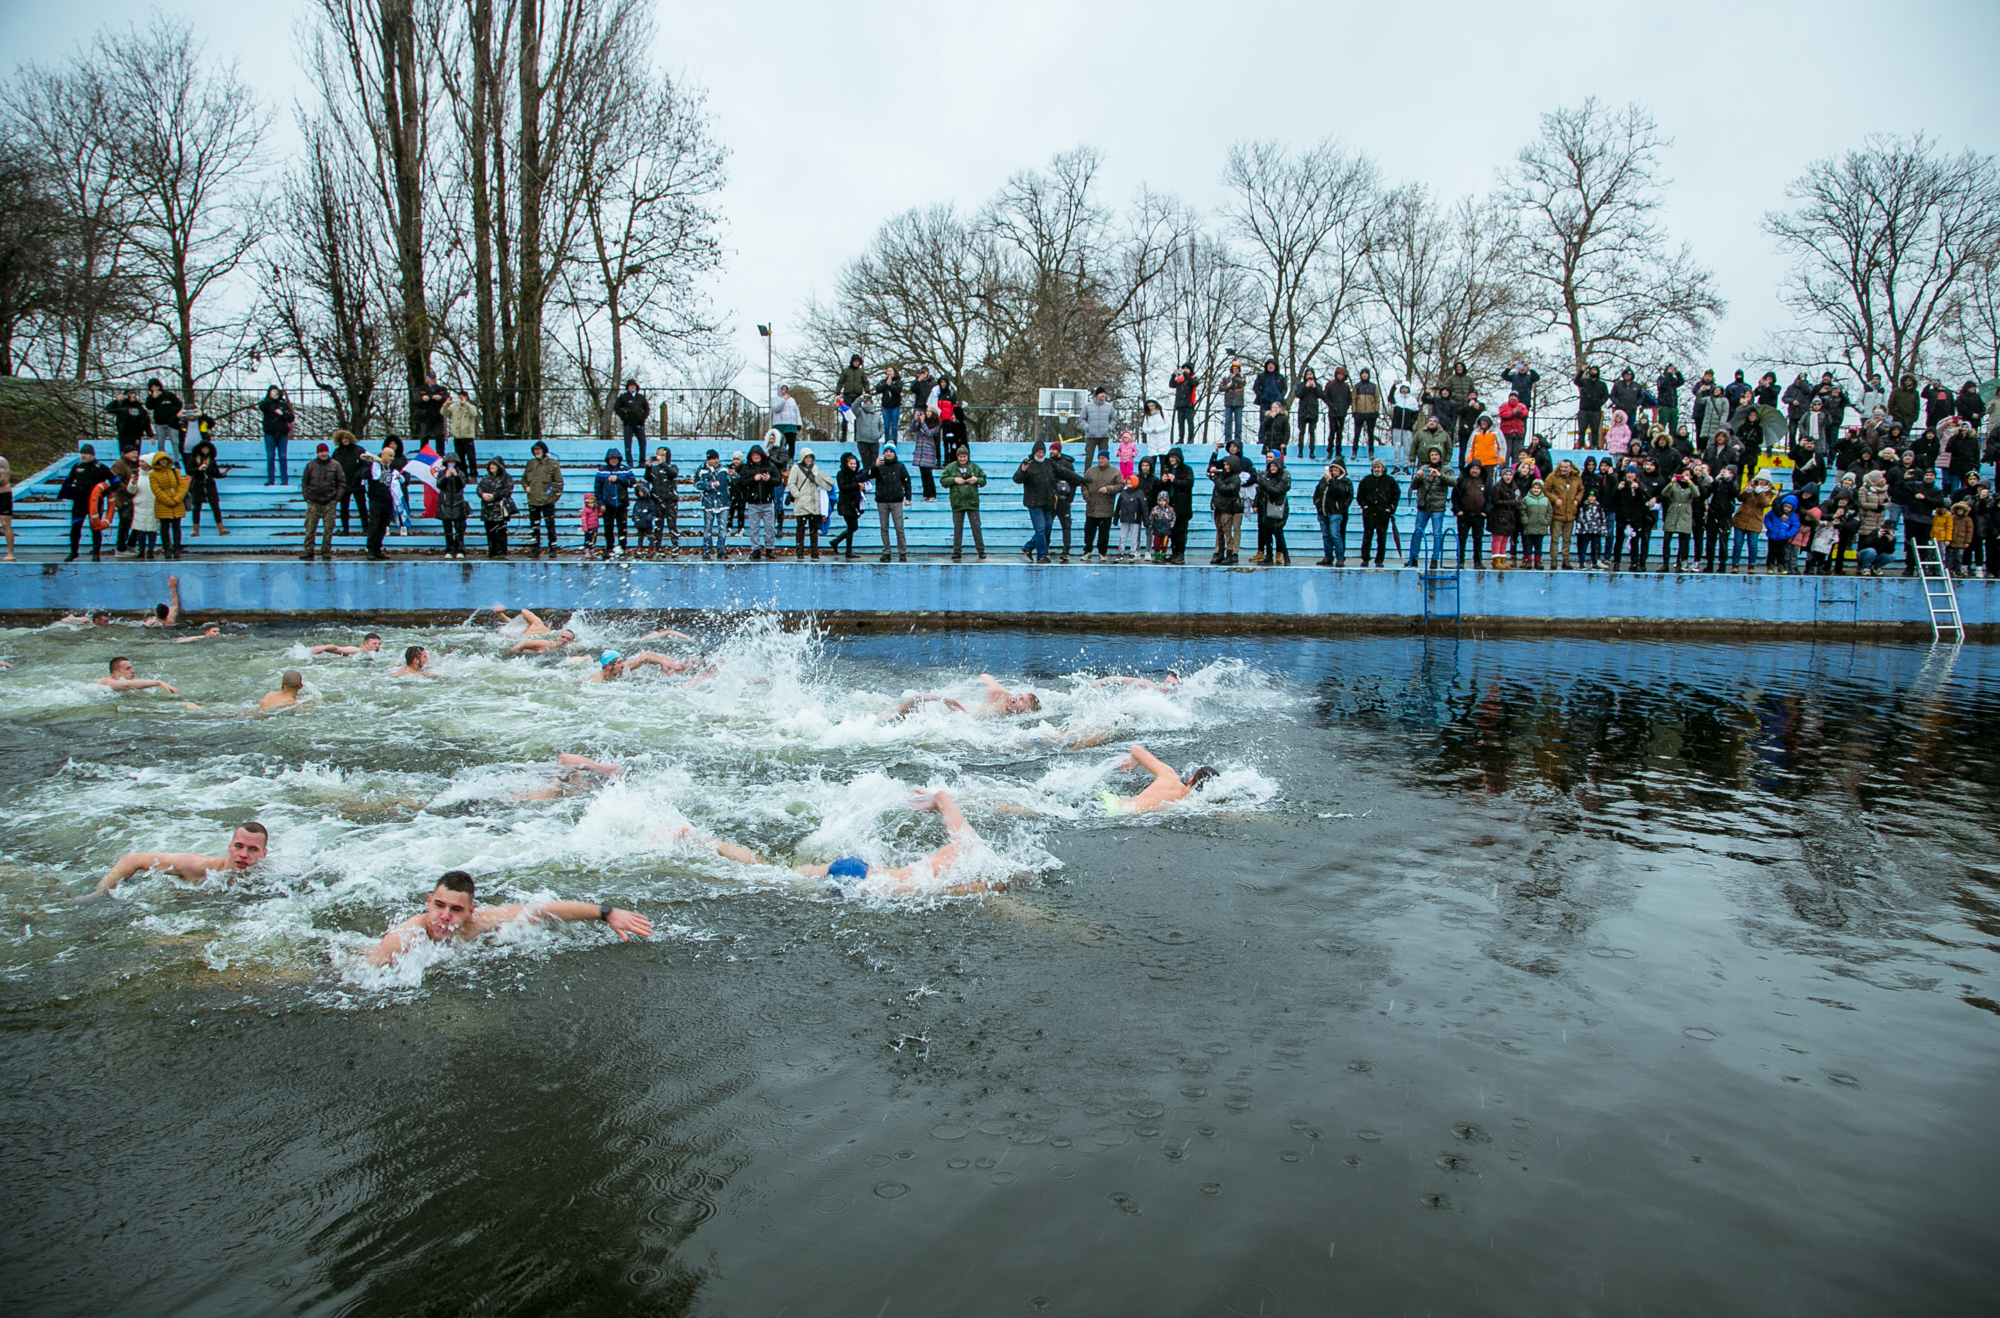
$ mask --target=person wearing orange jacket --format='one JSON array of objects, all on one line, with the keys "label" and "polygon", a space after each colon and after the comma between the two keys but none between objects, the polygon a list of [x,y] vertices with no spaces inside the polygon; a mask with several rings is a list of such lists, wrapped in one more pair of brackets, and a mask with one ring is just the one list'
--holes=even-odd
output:
[{"label": "person wearing orange jacket", "polygon": [[1466,459],[1468,463],[1479,463],[1483,471],[1491,471],[1502,465],[1501,442],[1499,436],[1493,431],[1493,418],[1481,414],[1467,450]]}]

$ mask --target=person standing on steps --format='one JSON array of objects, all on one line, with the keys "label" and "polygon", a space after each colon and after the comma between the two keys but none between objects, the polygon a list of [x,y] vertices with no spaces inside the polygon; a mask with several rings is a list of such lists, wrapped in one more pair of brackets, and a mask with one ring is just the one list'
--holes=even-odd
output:
[{"label": "person standing on steps", "polygon": [[844,557],[848,562],[854,560],[855,536],[859,521],[864,474],[855,453],[843,453],[836,476],[835,509],[843,521],[843,530],[828,542],[828,553],[840,553],[844,544]]},{"label": "person standing on steps", "polygon": [[1241,520],[1244,513],[1243,474],[1255,471],[1242,455],[1240,441],[1232,440],[1210,459],[1206,474],[1212,483],[1211,508],[1216,528],[1216,547],[1210,565],[1236,566],[1239,552]]},{"label": "person standing on steps", "polygon": [[1364,477],[1357,490],[1357,498],[1363,518],[1363,538],[1359,566],[1367,568],[1371,543],[1375,550],[1374,566],[1380,568],[1384,566],[1391,523],[1401,498],[1401,487],[1389,476],[1384,462],[1377,458],[1372,462],[1370,475]]},{"label": "person standing on steps", "polygon": [[904,512],[912,490],[909,470],[900,462],[895,443],[887,443],[884,447],[869,478],[873,484],[881,537],[880,563],[891,562],[891,537],[892,523],[896,550],[902,562],[908,562]]},{"label": "person standing on steps", "polygon": [[833,488],[834,478],[818,469],[815,455],[811,447],[802,447],[786,479],[786,488],[794,510],[795,530],[795,559],[805,559],[810,541],[810,560],[817,562],[820,558],[819,535],[825,512],[821,505],[822,497]]},{"label": "person standing on steps", "polygon": [[1430,562],[1434,566],[1443,558],[1445,518],[1452,505],[1453,495],[1451,479],[1444,469],[1444,451],[1434,446],[1427,449],[1423,465],[1412,478],[1411,493],[1417,507],[1417,516],[1406,567],[1418,567],[1424,565],[1423,548],[1427,530],[1431,535],[1432,544]]},{"label": "person standing on steps", "polygon": [[1284,462],[1283,449],[1276,449],[1266,454],[1266,469],[1258,475],[1255,495],[1259,526],[1259,561],[1267,566],[1291,565],[1284,531],[1289,513],[1288,499],[1292,481]]},{"label": "person standing on steps", "polygon": [[171,391],[166,389],[161,380],[154,378],[148,382],[147,408],[152,418],[157,452],[164,452],[171,445],[178,454],[182,434],[180,419],[183,409],[182,400]]},{"label": "person standing on steps", "polygon": [[93,562],[101,561],[102,529],[92,523],[89,505],[93,489],[111,479],[111,469],[98,462],[93,445],[85,444],[80,447],[78,459],[66,475],[57,495],[58,501],[67,500],[71,506],[69,553],[67,561],[74,562],[79,558],[82,532],[88,524],[91,533],[91,558]]},{"label": "person standing on steps", "polygon": [[736,481],[744,493],[746,536],[750,543],[749,560],[770,559],[775,545],[775,503],[782,479],[775,464],[763,446],[754,444]]},{"label": "person standing on steps", "polygon": [[1224,408],[1223,447],[1232,441],[1240,441],[1242,437],[1242,418],[1248,386],[1239,363],[1232,361],[1223,378],[1216,387]]},{"label": "person standing on steps", "polygon": [[718,450],[708,449],[705,454],[702,466],[696,470],[692,483],[698,497],[703,519],[702,560],[726,559],[727,523],[733,479],[731,472],[722,466]]},{"label": "person standing on steps", "polygon": [[1300,380],[1292,395],[1297,419],[1297,457],[1316,457],[1317,430],[1320,406],[1323,394],[1314,371],[1309,367],[1301,372]]},{"label": "person standing on steps", "polygon": [[1187,540],[1191,529],[1195,484],[1192,469],[1187,466],[1182,450],[1177,446],[1170,449],[1161,463],[1156,489],[1168,492],[1174,516],[1170,537],[1168,563],[1176,565],[1184,565]]},{"label": "person standing on steps", "polygon": [[367,532],[369,517],[369,495],[367,489],[366,453],[352,432],[340,428],[332,434],[332,459],[342,468],[344,483],[339,508],[341,522],[339,533],[344,535],[353,534],[350,510],[360,519],[363,535]]},{"label": "person standing on steps", "polygon": [[446,412],[447,427],[461,473],[477,472],[476,441],[480,426],[480,412],[465,390],[460,389]]},{"label": "person standing on steps", "polygon": [[[500,458],[488,459],[485,475],[478,481],[477,490],[480,501],[482,523],[487,534],[489,559],[506,559],[508,555],[507,524],[515,509],[513,497],[514,481]],[[371,533],[372,557],[381,558],[379,533]]]},{"label": "person standing on steps", "polygon": [[1095,463],[1087,467],[1081,478],[1085,501],[1084,560],[1088,561],[1094,546],[1100,563],[1109,560],[1110,527],[1115,511],[1116,500],[1125,485],[1119,470],[1111,465],[1109,450],[1101,447],[1097,452]]},{"label": "person standing on steps", "polygon": [[1354,486],[1341,462],[1335,460],[1327,464],[1324,475],[1315,489],[1313,499],[1314,509],[1322,536],[1323,556],[1317,565],[1344,567],[1347,522],[1354,495]]},{"label": "person standing on steps", "polygon": [[891,365],[885,368],[885,377],[875,390],[875,397],[880,401],[873,435],[860,433],[864,418],[858,413],[856,443],[860,466],[863,470],[872,469],[877,452],[877,447],[885,434],[892,435],[897,433],[904,396],[905,386],[897,366]]},{"label": "person standing on steps", "polygon": [[[628,544],[628,514],[632,488],[636,481],[634,473],[624,465],[619,450],[607,448],[602,466],[595,475],[593,490],[602,520],[603,543],[602,558],[624,557]],[[761,450],[752,449],[753,458],[761,456]]]},{"label": "person standing on steps", "polygon": [[789,453],[791,445],[803,424],[801,411],[788,385],[780,385],[779,396],[774,402],[772,410],[772,429],[778,432],[779,442]]},{"label": "person standing on steps", "polygon": [[1100,449],[1108,449],[1117,430],[1119,419],[1117,409],[1109,398],[1107,389],[1101,385],[1094,390],[1090,400],[1085,403],[1080,419],[1084,434],[1086,467],[1093,463],[1095,453]]},{"label": "person standing on steps", "polygon": [[[900,413],[900,408],[886,409],[879,405],[874,394],[863,394],[852,408],[856,451],[862,468],[872,468],[891,418]],[[901,386],[897,383],[896,390],[899,396]]]},{"label": "person standing on steps", "polygon": [[1198,390],[1195,370],[1192,363],[1184,363],[1169,382],[1175,396],[1174,437],[1176,442],[1192,444],[1193,440],[1195,411],[1198,400]]},{"label": "person standing on steps", "polygon": [[1370,368],[1361,368],[1358,378],[1352,387],[1352,409],[1354,441],[1358,457],[1364,433],[1370,455],[1376,442],[1376,429],[1381,411],[1382,402],[1381,393],[1372,378]]},{"label": "person standing on steps", "polygon": [[613,414],[620,421],[625,464],[629,469],[633,464],[634,445],[636,440],[640,457],[644,458],[645,430],[651,406],[634,379],[627,379],[623,391],[614,399]]},{"label": "person standing on steps", "polygon": [[320,443],[314,458],[306,463],[302,472],[302,493],[306,506],[304,541],[300,558],[304,561],[312,561],[315,530],[322,527],[323,557],[331,562],[336,510],[345,492],[345,476],[339,464],[331,458],[329,445]]},{"label": "person standing on steps", "polygon": [[549,553],[558,553],[556,522],[557,507],[564,488],[563,477],[559,463],[552,459],[545,443],[538,441],[531,448],[531,456],[521,472],[520,484],[527,498],[532,543],[531,556],[539,558],[542,550],[542,527],[546,525]]},{"label": "person standing on steps", "polygon": [[289,483],[287,448],[295,417],[294,411],[280,386],[274,384],[269,387],[259,406],[266,457],[266,487]]},{"label": "person standing on steps", "polygon": [[953,462],[944,468],[941,473],[951,508],[953,531],[952,562],[962,562],[964,528],[970,522],[977,559],[984,560],[986,556],[980,517],[980,490],[987,484],[987,476],[979,466],[971,461],[968,446],[961,446],[957,451]]},{"label": "person standing on steps", "polygon": [[1081,485],[1081,479],[1075,469],[1073,461],[1063,450],[1064,441],[1059,437],[1050,442],[1049,460],[1054,470],[1055,480],[1051,537],[1055,526],[1060,525],[1062,533],[1061,562],[1067,564],[1070,560],[1073,524],[1072,519],[1074,497]]},{"label": "person standing on steps", "polygon": [[414,412],[417,445],[430,444],[434,452],[443,446],[445,435],[444,410],[451,397],[450,391],[438,381],[435,372],[426,372],[424,383],[417,390]]},{"label": "person standing on steps", "polygon": [[1053,518],[1054,504],[1055,469],[1047,459],[1047,446],[1039,440],[1033,444],[1029,457],[1023,460],[1013,477],[1014,482],[1022,486],[1022,501],[1029,513],[1032,531],[1021,552],[1029,561],[1046,564],[1049,560],[1049,533]]}]

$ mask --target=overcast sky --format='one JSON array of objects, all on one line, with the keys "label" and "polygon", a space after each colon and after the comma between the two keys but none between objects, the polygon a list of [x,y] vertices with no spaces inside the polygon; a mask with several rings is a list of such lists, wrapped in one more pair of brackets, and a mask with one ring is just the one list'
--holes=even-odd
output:
[{"label": "overcast sky", "polygon": [[[1105,152],[1107,197],[1121,202],[1144,183],[1212,209],[1223,201],[1218,175],[1231,141],[1270,136],[1305,143],[1330,133],[1376,157],[1390,181],[1421,180],[1445,196],[1484,191],[1537,129],[1538,112],[1590,96],[1645,102],[1673,138],[1666,222],[1717,275],[1730,307],[1711,354],[1715,366],[1735,365],[1785,320],[1776,295],[1781,262],[1757,223],[1809,161],[1844,150],[1871,132],[1929,132],[1948,147],[2000,153],[1999,0],[1761,0],[1630,5],[1534,0],[1509,5],[1443,0],[1408,9],[1283,1],[1239,8],[1170,0],[844,3],[661,3],[659,58],[708,89],[719,136],[733,152],[726,204],[731,259],[715,290],[737,350],[761,372],[763,351],[754,322],[794,323],[803,298],[831,290],[839,268],[891,214],[941,199],[976,207],[1012,172],[1082,142]],[[308,0],[207,0],[183,8],[216,56],[233,56],[275,103],[305,88],[290,51]],[[153,6],[136,0],[0,1],[0,47],[13,60],[61,57],[99,26],[143,19]]]}]

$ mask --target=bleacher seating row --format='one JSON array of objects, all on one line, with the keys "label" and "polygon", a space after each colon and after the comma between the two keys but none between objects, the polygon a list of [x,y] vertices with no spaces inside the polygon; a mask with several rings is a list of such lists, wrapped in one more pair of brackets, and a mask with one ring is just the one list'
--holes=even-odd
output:
[{"label": "bleacher seating row", "polygon": [[[264,485],[265,457],[262,442],[224,440],[216,445],[226,473],[219,485],[227,537],[217,536],[205,509],[198,539],[191,516],[183,528],[184,553],[297,554],[302,537],[304,506],[299,487],[301,467],[315,446],[295,441],[291,446],[289,484]],[[1029,518],[1011,476],[1030,451],[1026,443],[975,444],[973,458],[989,478],[981,499],[981,518],[990,555],[1015,556],[1030,533]],[[69,508],[53,500],[73,457],[16,483],[14,522],[19,550],[40,555],[68,550]],[[567,547],[579,547],[581,502],[603,460],[606,445],[597,438],[557,438],[544,441],[563,469],[566,489],[559,503],[560,533]],[[1321,545],[1311,500],[1327,457],[1287,457],[1293,472],[1287,539],[1295,562],[1317,560]],[[912,466],[916,495],[904,514],[911,552],[930,555],[951,550],[952,528],[949,505],[941,484],[934,502],[922,501],[921,480]],[[1185,450],[1197,472],[1194,526],[1189,538],[1189,562],[1204,561],[1215,545],[1213,523],[1207,511],[1208,484],[1202,475],[1209,449]],[[384,550],[397,555],[443,552],[443,532],[439,521],[415,516],[406,534],[389,536]],[[1405,493],[1395,524],[1392,558],[1407,541],[1416,519],[1401,455],[1380,444],[1371,453],[1387,462]],[[709,446],[718,448],[725,460],[740,446],[683,437],[668,443],[685,483]],[[500,456],[516,477],[529,456],[530,440],[483,440],[478,445],[479,460]],[[702,521],[696,496],[684,483],[679,520],[684,551],[698,549]],[[861,553],[879,552],[878,522],[871,499],[866,503],[857,539]],[[1348,553],[1357,553],[1363,527],[1357,510],[1348,518]],[[468,554],[483,555],[486,543],[476,519],[468,528]],[[362,537],[358,520],[352,535],[335,539],[337,549],[361,552]],[[525,516],[513,521],[510,538],[516,549],[528,542]],[[1080,496],[1073,511],[1075,553],[1081,550],[1083,510]],[[837,467],[838,453],[824,444],[814,450],[822,467]],[[1348,457],[1347,467],[1356,484],[1368,471],[1367,460]],[[1599,453],[1561,449],[1554,455],[1577,463]],[[1242,552],[1247,559],[1255,543],[1254,525],[1245,525]],[[1789,481],[1783,469],[1767,472],[1782,489]],[[413,511],[421,512],[421,490],[413,485]],[[899,452],[908,466],[911,456],[905,445]]]}]

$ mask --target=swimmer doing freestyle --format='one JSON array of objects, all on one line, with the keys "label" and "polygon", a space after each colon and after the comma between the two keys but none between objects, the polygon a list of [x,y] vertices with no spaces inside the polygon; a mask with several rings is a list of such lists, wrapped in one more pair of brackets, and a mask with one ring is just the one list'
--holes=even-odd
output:
[{"label": "swimmer doing freestyle", "polygon": [[[885,894],[900,894],[920,890],[952,895],[966,895],[1004,887],[1008,880],[972,880],[935,889],[919,884],[919,878],[941,878],[964,861],[982,842],[948,792],[912,791],[909,802],[912,811],[938,813],[947,830],[948,842],[917,862],[902,866],[872,866],[860,857],[846,857],[830,863],[794,866],[794,874],[821,881],[824,892],[847,899],[859,895],[865,882],[886,880]],[[688,825],[671,833],[672,837],[749,866],[769,864],[767,859],[747,847],[704,834]]]},{"label": "swimmer doing freestyle", "polygon": [[468,872],[455,870],[445,873],[436,884],[421,913],[410,917],[389,932],[367,958],[370,964],[381,968],[423,941],[436,943],[469,942],[519,919],[534,923],[603,921],[625,942],[631,936],[650,937],[653,928],[649,920],[635,912],[587,902],[559,901],[479,907],[475,903],[476,884]]},{"label": "swimmer doing freestyle", "polygon": [[1042,707],[1038,697],[1032,692],[1013,693],[1003,686],[990,674],[981,672],[978,679],[985,687],[985,696],[977,706],[970,708],[958,701],[935,692],[923,692],[905,699],[890,710],[878,716],[878,721],[889,722],[906,716],[925,704],[936,702],[949,711],[973,717],[1005,716],[1039,711]]},{"label": "swimmer doing freestyle", "polygon": [[1168,766],[1140,745],[1132,744],[1128,754],[1116,767],[1123,771],[1142,766],[1154,775],[1154,782],[1135,796],[1122,798],[1107,790],[1100,793],[1099,799],[1108,815],[1142,813],[1160,809],[1191,794],[1209,779],[1218,776],[1214,769],[1204,766],[1193,769],[1185,782]]},{"label": "swimmer doing freestyle", "polygon": [[265,858],[268,852],[269,836],[267,828],[257,821],[247,821],[237,827],[224,856],[205,856],[192,853],[129,853],[117,861],[96,885],[94,892],[99,895],[107,893],[135,875],[154,870],[172,874],[192,882],[198,882],[212,872],[239,873],[246,871]]}]

